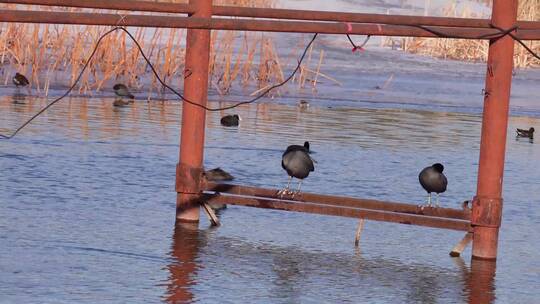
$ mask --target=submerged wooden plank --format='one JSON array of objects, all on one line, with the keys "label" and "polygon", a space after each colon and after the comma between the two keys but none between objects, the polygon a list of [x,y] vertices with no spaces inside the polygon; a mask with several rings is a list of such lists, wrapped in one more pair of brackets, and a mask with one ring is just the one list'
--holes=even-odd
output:
[{"label": "submerged wooden plank", "polygon": [[205,213],[208,217],[213,227],[214,226],[220,226],[220,222],[218,217],[217,216],[214,211],[208,203],[202,203],[203,211],[204,209]]},{"label": "submerged wooden plank", "polygon": [[365,220],[364,218],[361,218],[359,221],[355,235],[355,247],[358,247],[359,245],[360,238],[361,234],[362,231],[364,226]]},{"label": "submerged wooden plank", "polygon": [[473,238],[473,234],[472,232],[468,232],[458,244],[454,247],[450,253],[450,256],[455,257],[459,257],[466,247],[472,240]]},{"label": "submerged wooden plank", "polygon": [[280,210],[302,212],[325,215],[329,215],[356,218],[363,218],[371,220],[422,226],[463,231],[469,231],[470,225],[469,221],[436,217],[423,216],[399,213],[346,207],[342,207],[330,205],[301,202],[249,197],[245,197],[229,195],[212,195],[208,194],[203,198],[209,202],[213,202],[247,206]]},{"label": "submerged wooden plank", "polygon": [[[358,198],[307,193],[302,193],[293,199],[283,197],[287,200],[302,202],[311,202],[315,203],[322,202],[328,205],[376,210],[411,214],[466,220],[470,220],[470,209],[466,208],[461,209],[426,207],[421,207],[417,205]],[[269,198],[276,199],[280,198],[277,194],[278,190],[255,187],[244,186],[228,184],[212,183],[208,183],[204,189],[215,192],[226,193],[237,195]]]}]

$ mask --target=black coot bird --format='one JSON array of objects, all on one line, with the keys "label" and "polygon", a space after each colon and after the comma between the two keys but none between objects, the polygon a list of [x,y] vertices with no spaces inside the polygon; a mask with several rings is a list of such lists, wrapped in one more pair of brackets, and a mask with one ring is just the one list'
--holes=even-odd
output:
[{"label": "black coot bird", "polygon": [[[210,170],[206,170],[204,173],[205,176],[208,181],[230,181],[234,179],[234,176],[219,167]],[[222,210],[227,208],[227,205],[225,204],[213,202],[209,204],[211,208],[215,211],[217,211]]]},{"label": "black coot bird", "polygon": [[240,119],[239,115],[233,114],[235,115],[227,115],[222,117],[220,123],[221,121],[221,125],[229,127],[236,126],[238,126],[241,119]]},{"label": "black coot bird", "polygon": [[428,201],[427,205],[431,207],[431,193],[434,192],[437,194],[436,206],[439,206],[439,193],[445,192],[447,188],[447,178],[443,173],[444,167],[441,163],[437,163],[425,168],[420,172],[419,177],[419,181],[421,185],[428,193]]},{"label": "black coot bird", "polygon": [[213,169],[205,171],[204,173],[208,181],[230,181],[234,179],[234,176],[233,176],[229,173],[219,167]]},{"label": "black coot bird", "polygon": [[[309,153],[309,142],[306,141],[303,146],[297,145],[292,145],[288,146],[286,150],[282,156],[282,168],[287,171],[289,178],[287,185],[284,189],[279,191],[278,195],[282,196],[285,194],[292,194],[293,197],[300,192],[301,183],[304,178],[308,177],[310,172],[314,171],[314,162]],[[299,179],[298,189],[295,193],[291,193],[289,189],[291,181],[293,177]]]},{"label": "black coot bird", "polygon": [[123,84],[118,83],[120,84],[115,84],[113,87],[113,89],[116,95],[120,97],[126,97],[130,99],[134,99],[135,98],[133,94],[130,93],[128,87]]},{"label": "black coot bird", "polygon": [[533,139],[533,136],[535,129],[532,127],[528,129],[530,130],[522,129],[517,128],[516,133],[517,131],[517,137],[524,137],[528,138]]},{"label": "black coot bird", "polygon": [[305,110],[309,108],[310,105],[308,101],[303,99],[298,102],[298,106],[301,110]]},{"label": "black coot bird", "polygon": [[17,72],[13,78],[12,79],[12,80],[16,87],[23,86],[23,87],[28,85],[29,83],[28,79],[23,75]]}]

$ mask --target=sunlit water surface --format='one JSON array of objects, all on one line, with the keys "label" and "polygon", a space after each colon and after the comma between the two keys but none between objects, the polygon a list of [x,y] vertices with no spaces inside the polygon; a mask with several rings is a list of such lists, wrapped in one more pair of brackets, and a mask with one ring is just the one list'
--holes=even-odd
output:
[{"label": "sunlit water surface", "polygon": [[[540,145],[513,137],[515,127],[540,126],[538,117],[514,117],[510,118],[504,184],[504,212],[495,277],[493,264],[470,263],[470,249],[465,250],[463,259],[450,258],[447,253],[464,235],[460,232],[367,221],[359,251],[353,247],[353,239],[357,221],[353,219],[231,206],[220,214],[223,226],[211,229],[203,214],[199,229],[174,226],[176,194],[174,190],[175,168],[178,158],[180,107],[176,104],[139,102],[124,108],[113,108],[111,99],[74,99],[52,108],[12,140],[0,140],[0,303],[142,303],[194,301],[204,303],[490,303],[535,303],[540,293],[540,208]],[[426,197],[418,182],[418,170],[435,162],[444,163],[449,185],[441,200],[443,206],[459,208],[461,202],[475,194],[481,115],[425,111],[418,109],[377,109],[331,108],[314,105],[304,112],[294,106],[261,103],[236,109],[243,119],[239,128],[224,128],[219,125],[220,113],[208,113],[207,120],[205,167],[220,167],[234,174],[236,183],[268,187],[283,187],[288,178],[280,165],[282,152],[287,145],[310,140],[316,161],[316,169],[303,184],[304,191],[415,203],[422,203]],[[31,98],[14,103],[10,96],[0,98],[0,131],[6,133],[38,110],[42,103]]]}]

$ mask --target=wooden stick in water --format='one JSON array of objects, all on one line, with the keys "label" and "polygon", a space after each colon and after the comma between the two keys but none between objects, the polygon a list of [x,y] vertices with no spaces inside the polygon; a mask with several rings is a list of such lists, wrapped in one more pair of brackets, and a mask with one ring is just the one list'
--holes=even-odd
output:
[{"label": "wooden stick in water", "polygon": [[212,226],[220,226],[220,222],[218,217],[217,217],[215,213],[208,203],[204,202],[206,203],[202,203],[203,210],[204,210],[210,221]]},{"label": "wooden stick in water", "polygon": [[360,218],[356,232],[355,237],[355,247],[358,247],[359,245],[360,238],[361,234],[362,231],[364,226],[365,220],[364,218]]},{"label": "wooden stick in water", "polygon": [[455,257],[459,257],[466,247],[472,240],[473,236],[473,233],[469,232],[468,232],[458,244],[454,247],[450,253],[450,256]]}]

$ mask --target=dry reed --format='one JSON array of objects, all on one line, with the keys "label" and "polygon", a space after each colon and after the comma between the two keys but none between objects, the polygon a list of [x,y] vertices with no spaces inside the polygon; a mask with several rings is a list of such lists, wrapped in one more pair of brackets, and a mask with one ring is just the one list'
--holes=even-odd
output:
[{"label": "dry reed", "polygon": [[[482,40],[451,39],[431,38],[416,38],[401,38],[397,41],[404,51],[414,53],[440,58],[473,61],[486,61],[487,57],[489,44],[488,41]],[[540,0],[520,0],[518,10],[518,20],[525,20],[536,21],[540,20]],[[526,50],[516,42],[516,47],[514,57],[514,67],[525,67],[540,66],[540,61],[535,58]],[[467,5],[459,10],[455,1],[443,9],[443,15],[449,17],[474,18],[490,18],[488,16],[473,12]],[[540,52],[540,41],[525,41],[526,45],[536,52]],[[384,41],[384,45],[393,47],[396,43],[396,39],[386,38]],[[491,5],[491,1],[482,1],[481,2],[487,5]]]},{"label": "dry reed", "polygon": [[[71,86],[84,66],[89,55],[98,38],[107,31],[110,27],[94,26],[39,25],[7,23],[0,23],[0,66],[5,72],[4,85],[10,83],[13,72],[19,72],[27,75],[33,88],[45,95],[49,93],[51,87],[60,84]],[[265,34],[230,31],[213,31],[211,41],[210,82],[219,94],[228,94],[234,85],[249,86],[254,84],[259,89],[283,80],[284,76],[280,60],[270,36]],[[133,88],[148,91],[149,97],[152,91],[163,92],[161,86],[134,45],[124,32],[114,32],[106,37],[82,76],[81,80],[76,87],[76,91],[83,94],[89,94],[108,89],[115,82],[122,82]],[[144,29],[130,29],[164,81],[177,88],[183,80],[185,45],[185,29]],[[214,4],[256,7],[274,7],[274,0],[220,0]],[[100,12],[101,10],[66,8],[60,10],[71,11]],[[2,4],[2,8],[17,6]],[[169,0],[168,2],[185,2],[187,1]],[[42,7],[43,10],[54,10],[48,7]],[[298,82],[303,86],[303,81]]]}]

